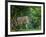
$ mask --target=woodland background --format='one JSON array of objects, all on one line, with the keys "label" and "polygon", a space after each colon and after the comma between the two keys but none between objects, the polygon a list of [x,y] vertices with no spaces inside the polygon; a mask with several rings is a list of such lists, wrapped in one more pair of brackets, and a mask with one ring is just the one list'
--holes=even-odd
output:
[{"label": "woodland background", "polygon": [[[10,10],[12,11],[10,12],[11,14],[10,14],[11,16],[10,16],[10,21],[12,22],[10,24],[11,31],[32,31],[32,30],[35,31],[35,30],[40,30],[41,29],[41,7],[40,6],[17,6],[17,5],[11,5]],[[16,24],[17,21],[17,17],[23,17],[23,16],[28,16],[29,17],[29,23],[27,25],[26,24],[22,24],[22,25],[20,24],[20,25]],[[16,21],[16,22],[15,22]],[[27,26],[27,27],[26,27]]]}]

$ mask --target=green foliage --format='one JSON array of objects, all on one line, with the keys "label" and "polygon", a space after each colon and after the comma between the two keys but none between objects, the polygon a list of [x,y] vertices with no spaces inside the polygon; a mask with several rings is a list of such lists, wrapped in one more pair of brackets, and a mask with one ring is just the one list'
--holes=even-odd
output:
[{"label": "green foliage", "polygon": [[[13,31],[22,31],[35,30],[40,30],[41,28],[41,7],[39,6],[19,6],[11,5],[11,20],[13,20],[18,18],[16,17],[27,16],[29,17],[29,22],[30,20],[29,24],[17,25],[16,27],[16,22],[14,27],[14,25],[12,22],[13,26],[13,29],[10,30]],[[12,28],[12,26],[10,27]],[[13,19],[13,18],[14,18],[15,19]],[[26,26],[27,26],[27,27],[26,28]],[[14,29],[15,27],[15,30]]]}]

